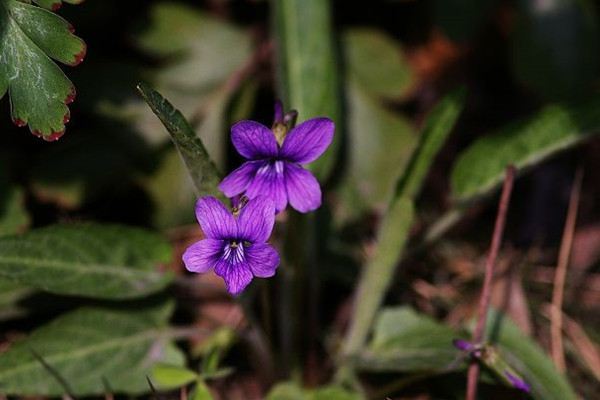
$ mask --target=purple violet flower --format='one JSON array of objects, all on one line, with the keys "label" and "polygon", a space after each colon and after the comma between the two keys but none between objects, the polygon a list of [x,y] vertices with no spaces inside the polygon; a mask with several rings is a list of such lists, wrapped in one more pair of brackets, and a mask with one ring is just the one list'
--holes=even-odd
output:
[{"label": "purple violet flower", "polygon": [[510,382],[513,386],[514,388],[518,389],[527,393],[530,393],[531,389],[530,385],[523,380],[507,371],[505,371],[505,375],[506,377]]},{"label": "purple violet flower", "polygon": [[259,197],[249,201],[239,210],[234,210],[233,214],[216,198],[208,196],[198,200],[195,211],[200,225],[206,237],[190,246],[185,252],[182,257],[186,267],[190,272],[205,273],[214,267],[215,273],[224,279],[229,293],[236,295],[242,292],[254,277],[267,278],[273,276],[280,262],[280,258],[276,250],[270,245],[266,243],[273,229],[275,217],[275,209],[271,199],[264,197]]},{"label": "purple violet flower", "polygon": [[288,132],[280,105],[276,105],[274,130],[278,133],[255,121],[246,120],[238,122],[231,127],[232,142],[239,153],[249,160],[228,175],[219,185],[220,190],[228,197],[233,197],[244,192],[251,199],[263,194],[273,200],[277,213],[285,209],[288,203],[297,211],[305,213],[316,209],[321,205],[322,195],[318,180],[302,166],[315,160],[325,151],[332,141],[335,127],[333,121],[327,118],[315,118],[308,120],[293,128]]}]

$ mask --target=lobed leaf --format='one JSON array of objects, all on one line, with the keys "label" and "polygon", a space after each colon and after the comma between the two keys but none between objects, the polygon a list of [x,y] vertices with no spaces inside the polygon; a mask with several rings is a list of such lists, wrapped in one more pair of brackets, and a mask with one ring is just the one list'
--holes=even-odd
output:
[{"label": "lobed leaf", "polygon": [[175,365],[182,365],[184,361],[183,355],[165,336],[167,322],[173,308],[165,304],[148,308],[112,310],[97,308],[82,308],[62,316],[36,330],[27,337],[13,344],[8,350],[0,355],[0,386],[3,394],[25,396],[50,396],[57,397],[65,394],[65,385],[69,388],[72,395],[87,396],[104,394],[106,384],[116,393],[139,394],[150,391],[146,379],[155,364],[163,362]]},{"label": "lobed leaf", "polygon": [[[75,96],[75,87],[52,59],[71,66],[79,64],[85,56],[86,46],[82,40],[73,34],[73,28],[69,23],[46,9],[16,0],[0,0],[0,98],[8,91],[10,99],[12,119],[17,126],[28,125],[32,133],[48,141],[56,140],[61,137],[70,118],[70,113],[67,105],[73,101]],[[51,8],[58,2],[40,1],[40,4]]]},{"label": "lobed leaf", "polygon": [[171,251],[169,244],[161,238],[144,230],[113,225],[60,225],[34,230],[22,236],[13,236],[0,238],[0,278],[26,286],[35,288],[53,293],[107,299],[122,299],[140,297],[153,293],[164,288],[171,281],[171,274],[159,272],[157,266],[170,261]]},{"label": "lobed leaf", "polygon": [[480,138],[459,155],[451,174],[451,184],[453,197],[462,203],[490,192],[502,182],[506,166],[512,164],[520,170],[536,164],[559,151],[572,147],[593,135],[600,133],[600,101],[596,100],[577,106],[549,105],[530,118],[510,125],[493,134]]}]

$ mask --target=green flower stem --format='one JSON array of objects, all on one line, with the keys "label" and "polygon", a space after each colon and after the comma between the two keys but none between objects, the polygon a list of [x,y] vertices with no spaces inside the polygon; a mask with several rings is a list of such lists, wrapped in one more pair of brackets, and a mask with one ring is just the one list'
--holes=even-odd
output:
[{"label": "green flower stem", "polygon": [[[396,195],[384,217],[379,231],[375,253],[364,269],[356,291],[353,318],[343,345],[341,362],[346,363],[361,350],[367,339],[373,322],[385,295],[391,283],[395,269],[400,261],[415,217],[414,202],[421,188],[435,157],[445,142],[462,109],[465,95],[464,90],[457,90],[444,98],[432,111],[426,120],[420,144],[414,154],[404,175],[397,184]],[[352,376],[351,371],[346,364],[339,372],[337,378],[344,381]]]}]

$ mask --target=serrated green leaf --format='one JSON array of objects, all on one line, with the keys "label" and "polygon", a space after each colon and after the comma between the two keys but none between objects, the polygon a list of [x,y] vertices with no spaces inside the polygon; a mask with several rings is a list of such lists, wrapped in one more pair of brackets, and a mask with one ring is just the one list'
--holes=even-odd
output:
[{"label": "serrated green leaf", "polygon": [[[38,395],[58,397],[64,394],[65,390],[56,378],[58,376],[67,383],[74,395],[81,396],[99,395],[104,393],[106,383],[116,393],[139,394],[150,391],[145,377],[150,375],[152,367],[157,363],[164,362],[175,365],[183,365],[183,354],[166,338],[167,321],[172,309],[168,304],[150,308],[118,311],[94,308],[83,308],[69,313],[36,330],[29,336],[11,346],[9,350],[0,355],[0,385],[2,393],[10,395]],[[54,371],[54,375],[36,358],[35,353]]]},{"label": "serrated green leaf", "polygon": [[70,115],[67,105],[74,100],[75,88],[63,72],[52,60],[56,60],[68,65],[78,65],[85,55],[86,47],[84,42],[72,33],[72,26],[60,17],[45,9],[15,0],[0,0],[0,97],[8,91],[10,99],[12,119],[19,127],[28,124],[33,134],[49,141],[58,139],[63,134]]},{"label": "serrated green leaf", "polygon": [[157,364],[152,368],[151,381],[160,389],[169,389],[178,388],[190,384],[198,379],[198,374],[184,367],[165,364]]},{"label": "serrated green leaf", "polygon": [[520,374],[531,387],[532,397],[537,400],[573,400],[578,398],[564,375],[557,371],[552,361],[538,345],[505,316],[493,311],[489,315],[486,331],[489,341],[497,347],[505,361]]},{"label": "serrated green leaf", "polygon": [[294,383],[288,382],[277,384],[267,395],[267,400],[359,400],[363,399],[363,396],[349,391],[341,387],[335,386],[328,386],[315,389],[303,389]]},{"label": "serrated green leaf", "polygon": [[336,131],[333,142],[327,152],[310,167],[319,179],[327,179],[336,162],[342,141],[340,81],[337,62],[337,55],[335,50],[330,2],[321,0],[277,0],[273,2],[274,8],[274,31],[276,35],[279,94],[283,100],[285,108],[296,109],[299,113],[298,123],[313,117],[323,116],[331,118],[336,124]]},{"label": "serrated green leaf", "polygon": [[158,236],[140,229],[113,225],[101,225],[83,224],[81,225],[60,225],[34,230],[22,236],[13,236],[0,238],[0,278],[53,293],[109,299],[123,299],[144,296],[164,288],[172,278],[172,274],[159,272],[157,267],[170,261],[171,249],[168,243]]},{"label": "serrated green leaf", "polygon": [[452,329],[437,322],[425,315],[419,314],[408,307],[397,307],[382,310],[375,325],[373,338],[370,344],[356,360],[358,368],[365,371],[426,372],[439,372],[446,371],[457,358],[458,353],[452,344],[452,340],[460,336]]},{"label": "serrated green leaf", "polygon": [[463,203],[490,192],[502,182],[506,166],[511,164],[520,170],[536,164],[559,151],[569,148],[600,132],[600,102],[596,100],[577,107],[570,107],[559,105],[549,105],[530,118],[510,125],[493,134],[478,139],[459,156],[452,170],[451,179],[452,192],[455,199]]},{"label": "serrated green leaf", "polygon": [[220,175],[215,165],[208,154],[200,138],[198,138],[193,130],[182,114],[157,92],[147,85],[140,83],[138,89],[144,99],[163,124],[169,133],[186,166],[191,176],[199,196],[210,194],[222,197],[218,189],[218,185],[220,181]]},{"label": "serrated green leaf", "polygon": [[345,31],[343,35],[343,45],[348,72],[350,76],[363,90],[370,94],[388,98],[396,98],[405,95],[414,83],[413,73],[404,57],[402,49],[398,43],[378,30],[366,28],[356,28]]}]

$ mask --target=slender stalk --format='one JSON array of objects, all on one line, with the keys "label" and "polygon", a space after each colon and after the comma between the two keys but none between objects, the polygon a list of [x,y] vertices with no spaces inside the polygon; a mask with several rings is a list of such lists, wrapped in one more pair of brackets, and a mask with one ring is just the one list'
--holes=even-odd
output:
[{"label": "slender stalk", "polygon": [[[485,266],[485,271],[484,282],[479,303],[477,324],[473,333],[472,342],[478,344],[482,342],[484,335],[491,295],[492,284],[494,273],[494,268],[501,243],[506,220],[507,212],[514,181],[515,173],[515,168],[512,166],[508,166],[505,173],[505,177],[500,201],[494,228],[492,240]],[[474,359],[468,368],[467,387],[467,391],[466,400],[476,400],[477,385],[480,369],[479,363]]]},{"label": "slender stalk", "polygon": [[568,265],[570,257],[577,217],[583,173],[583,169],[579,167],[576,172],[570,195],[569,205],[559,252],[558,262],[554,278],[554,285],[552,297],[551,318],[551,354],[554,362],[559,371],[564,372],[566,367],[562,337],[562,328],[563,324],[562,311],[562,307],[564,296],[564,289]]}]

